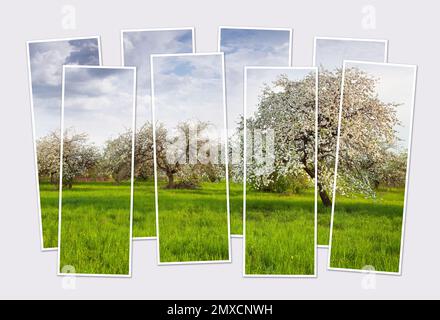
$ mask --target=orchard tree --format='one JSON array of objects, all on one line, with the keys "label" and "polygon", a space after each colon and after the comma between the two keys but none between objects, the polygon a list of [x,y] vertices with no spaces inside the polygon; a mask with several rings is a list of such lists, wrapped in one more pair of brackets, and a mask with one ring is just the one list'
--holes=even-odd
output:
[{"label": "orchard tree", "polygon": [[[75,178],[86,175],[88,171],[95,167],[100,157],[100,153],[96,147],[88,142],[87,134],[83,133],[76,133],[66,130],[63,137],[63,185],[71,189]],[[58,185],[59,181],[60,165],[60,149],[61,141],[59,132],[52,132],[37,141],[37,153],[39,176],[41,178],[47,177],[52,184]]]},{"label": "orchard tree", "polygon": [[[156,134],[156,159],[158,168],[166,175],[168,181],[167,188],[194,188],[198,186],[203,172],[203,165],[200,161],[201,158],[205,158],[210,154],[205,149],[206,145],[210,142],[208,138],[204,136],[205,131],[209,128],[209,123],[197,120],[193,121],[189,120],[178,123],[174,133],[167,131],[163,125],[159,125]],[[180,183],[176,185],[175,178],[177,175],[180,179]]]},{"label": "orchard tree", "polygon": [[103,154],[103,160],[102,158],[103,167],[114,180],[118,183],[124,180],[127,180],[131,178],[132,156],[132,130],[128,130],[120,134],[116,138],[106,141],[106,142]]},{"label": "orchard tree", "polygon": [[145,180],[154,177],[154,163],[153,156],[154,158],[153,141],[153,128],[151,122],[147,122],[136,131],[135,140],[135,144],[134,167],[134,175],[136,179]]},{"label": "orchard tree", "polygon": [[247,179],[254,188],[260,190],[281,192],[291,188],[298,188],[291,184],[305,181],[305,175],[309,176],[309,180],[314,178],[315,131],[315,76],[311,74],[300,81],[291,81],[284,75],[273,83],[273,88],[268,86],[263,90],[258,108],[254,116],[247,120],[247,155],[248,162]]},{"label": "orchard tree", "polygon": [[338,160],[338,191],[343,194],[349,194],[355,192],[374,196],[375,179],[389,162],[391,150],[395,148],[398,139],[394,128],[400,124],[396,114],[397,103],[385,103],[380,100],[375,92],[376,80],[357,68],[350,68],[345,71],[343,102],[341,117],[341,127]]},{"label": "orchard tree", "polygon": [[95,167],[100,159],[101,155],[97,147],[88,142],[88,135],[85,133],[76,134],[76,133],[69,134],[69,131],[65,131],[63,139],[63,185],[70,189],[76,177],[80,177],[86,175],[88,171]]},{"label": "orchard tree", "polygon": [[[315,77],[311,74],[302,80],[291,81],[284,75],[274,82],[272,87],[267,86],[261,96],[257,111],[248,121],[248,129],[261,131],[263,135],[273,131],[274,147],[273,166],[263,166],[266,172],[255,174],[256,170],[260,170],[253,158],[249,159],[248,174],[251,183],[257,188],[262,189],[288,176],[299,177],[305,174],[311,179],[315,179]],[[342,180],[337,189],[343,193],[359,192],[371,195],[374,191],[371,169],[380,167],[384,160],[390,146],[395,145],[396,141],[394,127],[398,123],[395,111],[396,104],[388,104],[380,101],[375,93],[376,80],[357,69],[346,69],[344,95],[342,115],[342,126],[339,158],[338,177]],[[319,94],[318,131],[319,144],[317,157],[318,161],[318,192],[324,206],[331,206],[330,198],[333,182],[339,114],[341,70],[334,72],[321,72],[319,78],[320,90]],[[248,154],[254,156],[251,149]]]},{"label": "orchard tree", "polygon": [[59,183],[60,157],[60,149],[61,141],[60,136],[58,132],[52,132],[47,135],[37,140],[36,147],[37,151],[38,171],[39,179],[43,180],[44,178],[49,179],[49,182],[55,185]]}]

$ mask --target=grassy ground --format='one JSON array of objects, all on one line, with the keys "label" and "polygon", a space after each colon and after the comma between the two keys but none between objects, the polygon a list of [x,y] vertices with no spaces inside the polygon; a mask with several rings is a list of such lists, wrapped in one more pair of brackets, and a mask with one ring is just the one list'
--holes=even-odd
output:
[{"label": "grassy ground", "polygon": [[134,181],[134,192],[133,215],[133,237],[156,237],[156,221],[155,202],[155,198],[154,181]]},{"label": "grassy ground", "polygon": [[243,235],[243,183],[234,183],[230,182],[229,185],[230,207],[230,213],[231,235]]},{"label": "grassy ground", "polygon": [[173,190],[165,189],[163,183],[159,183],[159,234],[160,258],[162,262],[208,261],[229,259],[226,191],[225,182],[221,183],[204,183],[198,190]]},{"label": "grassy ground", "polygon": [[324,207],[318,195],[318,205],[317,216],[318,228],[317,232],[318,238],[318,245],[327,246],[329,245],[330,232],[331,216],[331,207]]},{"label": "grassy ground", "polygon": [[333,229],[333,234],[331,254],[331,267],[338,268],[361,269],[367,266],[373,266],[376,271],[399,272],[399,265],[403,211],[404,197],[404,189],[383,189],[378,191],[377,199],[349,198],[338,196],[336,202]]},{"label": "grassy ground", "polygon": [[40,182],[39,186],[40,190],[40,200],[41,214],[43,234],[43,248],[56,248],[58,245],[58,230],[59,198],[58,196],[59,192],[58,187],[46,182]]},{"label": "grassy ground", "polygon": [[[64,266],[73,266],[76,273],[99,274],[128,274],[129,268],[130,226],[130,183],[118,185],[111,183],[75,183],[72,190],[63,190],[63,195],[60,268]],[[44,185],[44,201],[52,200],[57,197],[57,192],[49,185]],[[49,220],[51,240],[53,241],[52,229],[54,222]],[[52,205],[56,204],[51,201]]]},{"label": "grassy ground", "polygon": [[246,212],[246,262],[245,266],[246,274],[263,275],[313,275],[314,271],[314,193],[312,189],[301,194],[293,195],[287,195],[247,191]]}]

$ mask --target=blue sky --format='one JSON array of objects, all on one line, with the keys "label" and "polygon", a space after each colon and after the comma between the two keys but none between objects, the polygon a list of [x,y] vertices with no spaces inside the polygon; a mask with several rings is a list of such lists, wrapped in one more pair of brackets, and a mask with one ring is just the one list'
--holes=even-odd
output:
[{"label": "blue sky", "polygon": [[395,128],[397,137],[400,139],[398,145],[400,149],[407,150],[410,132],[410,124],[414,90],[413,88],[415,73],[414,68],[406,66],[399,66],[379,64],[353,63],[346,62],[346,68],[355,67],[365,72],[372,77],[377,79],[378,81],[374,94],[377,94],[379,99],[386,103],[395,103],[400,104],[396,110],[396,114],[401,124]]},{"label": "blue sky", "polygon": [[137,109],[136,122],[138,128],[147,121],[151,121],[151,106],[150,83],[150,54],[157,54],[184,53],[193,53],[193,37],[191,28],[186,29],[166,30],[130,31],[123,31],[124,66],[137,66]]},{"label": "blue sky", "polygon": [[190,120],[198,120],[208,122],[212,125],[208,134],[213,138],[219,138],[223,131],[224,125],[223,84],[223,76],[222,59],[220,54],[210,54],[206,55],[196,55],[176,56],[154,57],[153,63],[154,71],[154,83],[155,115],[156,122],[164,124],[168,130],[173,130],[179,122]]},{"label": "blue sky", "polygon": [[382,41],[364,41],[340,39],[317,39],[315,51],[316,52],[315,61],[315,66],[329,70],[342,69],[344,59],[345,60],[355,60],[371,62],[385,62],[386,56],[386,42]]},{"label": "blue sky", "polygon": [[61,109],[62,65],[72,65],[80,64],[89,65],[100,65],[99,44],[97,37],[88,39],[64,40],[57,41],[37,42],[29,42],[29,57],[31,73],[31,83],[32,87],[35,129],[37,139],[55,130],[60,130]]},{"label": "blue sky", "polygon": [[235,131],[238,122],[243,114],[243,86],[244,66],[290,66],[290,60],[289,50],[291,45],[290,40],[290,30],[267,30],[251,29],[229,28],[222,28],[220,34],[220,51],[225,53],[226,84],[227,94],[226,98],[228,115],[228,133],[230,137]]},{"label": "blue sky", "polygon": [[86,132],[89,136],[89,140],[99,147],[103,146],[106,140],[117,137],[118,134],[132,128],[133,112],[134,69],[100,68],[70,67],[65,69],[64,123],[64,129],[71,129],[78,133]]}]

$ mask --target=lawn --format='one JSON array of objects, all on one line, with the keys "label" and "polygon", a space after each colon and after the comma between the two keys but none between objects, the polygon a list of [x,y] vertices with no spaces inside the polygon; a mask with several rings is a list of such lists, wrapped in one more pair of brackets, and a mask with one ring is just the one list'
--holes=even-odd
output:
[{"label": "lawn", "polygon": [[159,234],[160,262],[176,262],[229,260],[229,241],[227,217],[226,187],[224,182],[220,183],[203,183],[200,188],[195,190],[171,189],[164,189],[164,183],[159,183],[158,191],[159,211]]},{"label": "lawn", "polygon": [[312,189],[300,194],[281,194],[257,192],[248,190],[246,205],[246,255],[245,272],[249,275],[314,275],[314,253],[315,249],[314,232],[315,217],[314,212],[314,193]]},{"label": "lawn", "polygon": [[230,209],[230,213],[231,235],[243,235],[243,183],[236,183],[230,182],[229,185]]},{"label": "lawn", "polygon": [[56,248],[58,245],[58,229],[59,207],[59,196],[58,198],[59,191],[58,186],[55,186],[47,182],[39,182],[40,196],[40,201],[41,215],[43,234],[43,247],[47,249],[48,248]]},{"label": "lawn", "polygon": [[330,266],[334,268],[361,269],[367,266],[372,266],[376,271],[399,272],[399,267],[404,197],[404,189],[383,189],[378,191],[376,199],[366,199],[361,197],[351,198],[337,196],[335,207],[332,241]]},{"label": "lawn", "polygon": [[63,190],[61,238],[60,251],[60,272],[64,265],[74,267],[76,273],[89,274],[114,274],[125,275],[129,273],[130,225],[130,183],[124,183],[119,185],[109,182],[100,183],[91,182],[87,183],[76,183],[71,190]]},{"label": "lawn", "polygon": [[317,216],[318,228],[317,232],[318,238],[318,245],[324,246],[328,246],[329,244],[330,233],[331,215],[331,207],[324,207],[318,195],[318,205]]},{"label": "lawn", "polygon": [[156,221],[155,202],[155,198],[154,181],[134,181],[134,188],[133,219],[133,237],[156,237]]}]

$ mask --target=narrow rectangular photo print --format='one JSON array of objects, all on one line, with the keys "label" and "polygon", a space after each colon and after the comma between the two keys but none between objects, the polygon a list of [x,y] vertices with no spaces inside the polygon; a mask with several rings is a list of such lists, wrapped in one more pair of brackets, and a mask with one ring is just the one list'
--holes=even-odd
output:
[{"label": "narrow rectangular photo print", "polygon": [[126,30],[121,31],[122,60],[124,66],[132,66],[137,68],[136,126],[135,139],[133,220],[133,239],[150,239],[156,237],[156,227],[154,179],[152,124],[150,66],[150,54],[195,53],[194,28],[174,28],[172,29],[160,29]]},{"label": "narrow rectangular photo print", "polygon": [[317,68],[245,67],[245,125],[244,143],[245,147],[245,179],[244,183],[245,195],[243,256],[244,266],[244,276],[255,277],[314,277],[316,273],[316,183],[317,109]]},{"label": "narrow rectangular photo print", "polygon": [[408,175],[416,78],[416,66],[346,61],[344,65],[336,164],[333,199],[333,208],[330,239],[329,269],[400,274],[404,228],[406,196],[407,191]]},{"label": "narrow rectangular photo print", "polygon": [[244,70],[245,66],[280,66],[287,67],[291,66],[292,46],[292,29],[276,28],[230,27],[220,27],[218,38],[218,51],[225,54],[226,93],[227,111],[227,119],[230,171],[230,177],[229,190],[230,196],[231,230],[232,236],[242,236],[243,232],[243,131],[242,123],[243,113]]},{"label": "narrow rectangular photo print", "polygon": [[62,111],[61,168],[59,215],[59,246],[58,263],[60,275],[68,274],[106,276],[129,276],[131,272],[133,161],[136,71],[135,67],[104,67],[64,66]]},{"label": "narrow rectangular photo print", "polygon": [[230,237],[228,199],[228,180],[225,95],[224,76],[224,61],[222,53],[207,53],[205,54],[183,54],[151,55],[152,96],[155,160],[157,243],[159,264],[208,263],[230,262]]},{"label": "narrow rectangular photo print", "polygon": [[95,66],[100,65],[100,42],[98,37],[30,41],[27,44],[29,71],[29,80],[31,96],[31,108],[33,131],[35,164],[38,202],[38,211],[40,223],[40,238],[42,250],[52,250],[57,249],[58,241],[58,222],[60,137],[62,82],[62,71],[63,65],[90,65]]},{"label": "narrow rectangular photo print", "polygon": [[343,60],[353,60],[371,62],[386,62],[387,58],[387,40],[337,38],[316,37],[314,47],[314,66],[318,67],[318,140],[318,192],[319,196],[318,203],[318,246],[327,248],[329,243],[333,183],[335,163],[338,125],[338,118],[341,88]]}]

